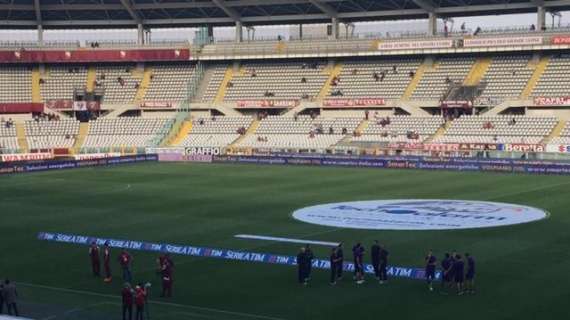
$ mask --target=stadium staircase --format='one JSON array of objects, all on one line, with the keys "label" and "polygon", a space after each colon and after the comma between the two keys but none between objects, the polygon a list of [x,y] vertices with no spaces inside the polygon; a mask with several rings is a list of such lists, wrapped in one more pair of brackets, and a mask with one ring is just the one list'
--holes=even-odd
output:
[{"label": "stadium staircase", "polygon": [[324,84],[319,93],[317,96],[316,100],[320,102],[321,101],[326,97],[329,95],[331,87],[331,83],[334,78],[340,75],[340,74],[342,70],[342,64],[343,63],[336,61],[332,67],[326,68],[322,71],[324,72],[328,72],[329,73],[329,77]]},{"label": "stadium staircase", "polygon": [[141,82],[139,83],[139,87],[137,91],[134,100],[134,104],[138,105],[142,102],[146,94],[148,87],[150,86],[152,73],[153,73],[153,69],[150,67],[145,67],[142,76]]},{"label": "stadium staircase", "polygon": [[276,48],[275,48],[277,53],[280,54],[284,53],[286,49],[286,45],[284,41],[279,41],[276,46]]},{"label": "stadium staircase", "polygon": [[89,92],[89,93],[94,91],[95,84],[96,78],[96,69],[94,65],[92,65],[88,67],[87,76],[86,91]]},{"label": "stadium staircase", "polygon": [[489,68],[492,62],[492,57],[483,57],[477,59],[463,83],[464,86],[474,86],[478,85],[485,75]]},{"label": "stadium staircase", "polygon": [[[334,145],[335,147],[344,146],[350,146],[351,139],[354,137],[354,133],[350,133],[346,135],[341,139],[341,140]],[[365,119],[363,119],[355,129],[354,131],[363,134],[363,133],[368,127],[370,123],[370,121]]]},{"label": "stadium staircase", "polygon": [[105,118],[116,118],[118,117],[125,112],[129,110],[134,108],[135,106],[134,104],[130,104],[126,103],[128,104],[114,105],[115,108],[107,114],[106,113]]},{"label": "stadium staircase", "polygon": [[25,153],[29,152],[29,146],[26,138],[25,127],[24,123],[19,121],[18,120],[15,124],[16,132],[17,136],[17,140],[19,148],[20,149]]},{"label": "stadium staircase", "polygon": [[428,60],[424,60],[424,62],[419,66],[414,75],[414,76],[408,85],[402,96],[402,100],[410,100],[417,86],[421,80],[425,72],[426,71],[430,68],[436,68],[436,66],[435,65],[430,67],[428,63]]},{"label": "stadium staircase", "polygon": [[433,142],[436,138],[443,136],[447,131],[451,125],[452,121],[448,120],[439,128],[438,128],[436,132],[431,136],[427,138],[424,142],[425,143],[429,143]]},{"label": "stadium staircase", "polygon": [[32,70],[32,79],[31,77],[32,84],[32,102],[35,103],[40,103],[43,101],[41,95],[41,91],[40,82],[41,76],[40,72],[39,67],[35,66]]},{"label": "stadium staircase", "polygon": [[79,126],[79,131],[78,135],[77,135],[73,146],[71,150],[70,150],[72,154],[78,154],[89,132],[89,127],[90,127],[88,122],[81,122]]},{"label": "stadium staircase", "polygon": [[227,84],[233,79],[234,75],[234,66],[230,65],[226,70],[224,77],[221,83],[217,93],[214,99],[214,104],[218,105],[222,103],[224,99],[227,89]]},{"label": "stadium staircase", "polygon": [[257,119],[255,119],[250,125],[245,134],[239,137],[228,146],[228,148],[233,148],[247,137],[251,135],[255,134],[261,123],[261,121]]},{"label": "stadium staircase", "polygon": [[405,101],[400,100],[395,102],[393,106],[397,108],[399,108],[405,111],[411,115],[412,116],[428,116],[431,114],[421,108],[424,102],[420,101],[411,101],[413,100]]},{"label": "stadium staircase", "polygon": [[559,121],[555,127],[553,129],[550,134],[541,141],[541,144],[547,144],[555,138],[558,137],[560,137],[560,135],[564,129],[566,124],[566,120],[559,120]]},{"label": "stadium staircase", "polygon": [[505,110],[512,107],[521,107],[532,103],[532,101],[522,100],[507,100],[490,109],[485,112],[484,113],[485,116],[494,116],[499,114]]},{"label": "stadium staircase", "polygon": [[528,66],[530,68],[534,68],[534,72],[528,82],[521,94],[521,99],[525,99],[529,98],[545,70],[550,60],[550,56],[543,56],[537,61],[531,59]]},{"label": "stadium staircase", "polygon": [[189,118],[185,118],[184,120],[178,121],[173,125],[172,129],[160,145],[164,147],[169,146],[174,146],[179,145],[192,130],[192,120]]}]

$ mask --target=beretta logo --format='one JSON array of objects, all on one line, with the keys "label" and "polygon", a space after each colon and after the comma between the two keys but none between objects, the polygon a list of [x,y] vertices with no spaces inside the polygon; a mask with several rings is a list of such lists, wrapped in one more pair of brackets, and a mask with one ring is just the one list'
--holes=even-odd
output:
[{"label": "beretta logo", "polygon": [[542,219],[547,217],[547,212],[540,209],[521,205],[495,202],[454,200],[390,200],[364,201],[324,204],[299,209],[293,213],[293,217],[298,220],[309,223],[335,227],[361,229],[394,230],[434,230],[479,228],[501,226],[525,223]]}]

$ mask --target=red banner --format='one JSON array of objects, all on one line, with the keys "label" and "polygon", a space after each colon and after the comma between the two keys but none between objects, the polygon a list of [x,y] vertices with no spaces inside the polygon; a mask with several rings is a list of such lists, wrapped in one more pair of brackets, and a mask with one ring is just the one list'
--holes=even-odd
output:
[{"label": "red banner", "polygon": [[299,104],[299,100],[237,100],[236,103],[236,107],[241,108],[291,108],[295,107]]},{"label": "red banner", "polygon": [[556,36],[551,39],[551,43],[555,45],[566,45],[570,44],[570,36]]},{"label": "red banner", "polygon": [[391,143],[388,147],[392,149],[411,150],[438,151],[459,151],[482,150],[500,150],[499,145],[495,144],[473,143],[430,143],[426,144],[420,143]]},{"label": "red banner", "polygon": [[22,113],[43,112],[44,110],[44,104],[42,103],[0,103],[0,113]]},{"label": "red banner", "polygon": [[323,100],[323,106],[328,107],[341,107],[364,106],[385,105],[385,99],[381,98],[363,98],[359,99],[327,99]]},{"label": "red banner", "polygon": [[443,108],[471,108],[472,106],[472,102],[470,101],[442,101],[440,105]]},{"label": "red banner", "polygon": [[33,50],[19,49],[21,50],[0,51],[0,63],[31,63],[54,62],[60,63],[95,62],[134,62],[157,61],[174,61],[189,60],[190,56],[190,49],[144,49],[122,50],[91,50],[87,49],[67,50]]},{"label": "red banner", "polygon": [[555,106],[570,105],[570,96],[568,97],[535,97],[534,100],[534,104],[537,106]]},{"label": "red banner", "polygon": [[72,110],[73,106],[73,100],[69,99],[52,99],[54,100],[49,100],[45,103],[45,107],[50,109],[57,110]]},{"label": "red banner", "polygon": [[52,159],[54,154],[50,153],[23,153],[21,154],[6,154],[0,155],[0,160],[3,162],[29,161],[39,160]]}]

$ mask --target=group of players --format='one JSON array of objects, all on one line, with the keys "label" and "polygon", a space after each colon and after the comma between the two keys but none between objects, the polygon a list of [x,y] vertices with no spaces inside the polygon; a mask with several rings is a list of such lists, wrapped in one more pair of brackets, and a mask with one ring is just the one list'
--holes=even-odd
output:
[{"label": "group of players", "polygon": [[[442,293],[446,294],[455,287],[458,295],[462,295],[465,293],[475,294],[475,288],[474,282],[475,276],[475,259],[467,252],[464,259],[454,251],[452,254],[445,253],[444,257],[440,264],[441,266]],[[387,282],[387,271],[389,251],[375,239],[370,251],[372,266],[376,280],[383,284]],[[298,274],[298,282],[306,286],[311,278],[312,262],[314,255],[309,245],[301,248],[297,256]],[[344,255],[343,250],[343,244],[341,243],[331,249],[330,259],[330,284],[335,285],[343,276]],[[361,243],[357,243],[352,247],[352,251],[354,267],[354,274],[353,278],[358,285],[364,283],[364,255],[366,250]],[[436,272],[438,260],[430,249],[424,260],[425,264],[425,275],[429,291],[434,291],[433,283],[436,278]]]},{"label": "group of players", "polygon": [[[135,319],[143,319],[145,311],[145,307],[149,293],[150,283],[144,284],[140,283],[133,287],[132,284],[132,268],[133,258],[124,248],[118,256],[118,261],[122,271],[122,279],[125,284],[121,293],[122,297],[122,310],[123,320],[131,320],[133,313],[133,306],[136,307]],[[170,255],[167,253],[159,256],[156,260],[156,272],[160,277],[162,285],[161,297],[172,297],[174,263]],[[100,277],[101,255],[101,251],[98,245],[92,241],[89,251],[93,276]],[[102,255],[105,275],[104,282],[108,283],[112,282],[111,265],[111,250],[108,242],[105,242]]]}]

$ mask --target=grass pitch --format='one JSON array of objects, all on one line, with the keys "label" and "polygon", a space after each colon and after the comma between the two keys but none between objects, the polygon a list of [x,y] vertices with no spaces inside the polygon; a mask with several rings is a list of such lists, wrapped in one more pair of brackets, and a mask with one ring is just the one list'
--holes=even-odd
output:
[{"label": "grass pitch", "polygon": [[[346,242],[345,255],[350,258],[350,246],[357,240],[369,246],[375,238],[388,246],[391,265],[422,266],[425,251],[432,247],[438,256],[448,250],[469,251],[477,260],[477,294],[473,296],[444,296],[436,292],[430,293],[422,281],[394,279],[382,287],[375,280],[358,287],[347,277],[335,287],[328,286],[328,271],[315,270],[309,287],[296,284],[296,271],[293,267],[190,257],[174,256],[176,266],[173,299],[151,298],[150,313],[152,319],[379,319],[445,319],[453,317],[464,319],[509,319],[566,318],[570,292],[570,216],[569,177],[426,171],[278,166],[179,164],[141,164],[136,165],[48,172],[0,177],[0,278],[8,277],[18,282],[22,315],[40,319],[120,319],[120,277],[118,263],[112,262],[115,279],[110,286],[91,276],[87,247],[37,241],[37,232],[46,231],[244,250],[295,255],[299,245],[235,239],[233,235],[241,233]],[[543,208],[552,214],[548,219],[528,224],[497,228],[453,231],[373,231],[333,228],[308,224],[294,220],[290,214],[297,208],[328,202],[406,198],[427,198],[481,200],[515,203]],[[159,283],[154,271],[156,254],[135,251],[133,268],[135,281],[153,281],[157,297]],[[328,258],[329,248],[314,247],[317,257]],[[114,262],[119,250],[113,249]]]}]

